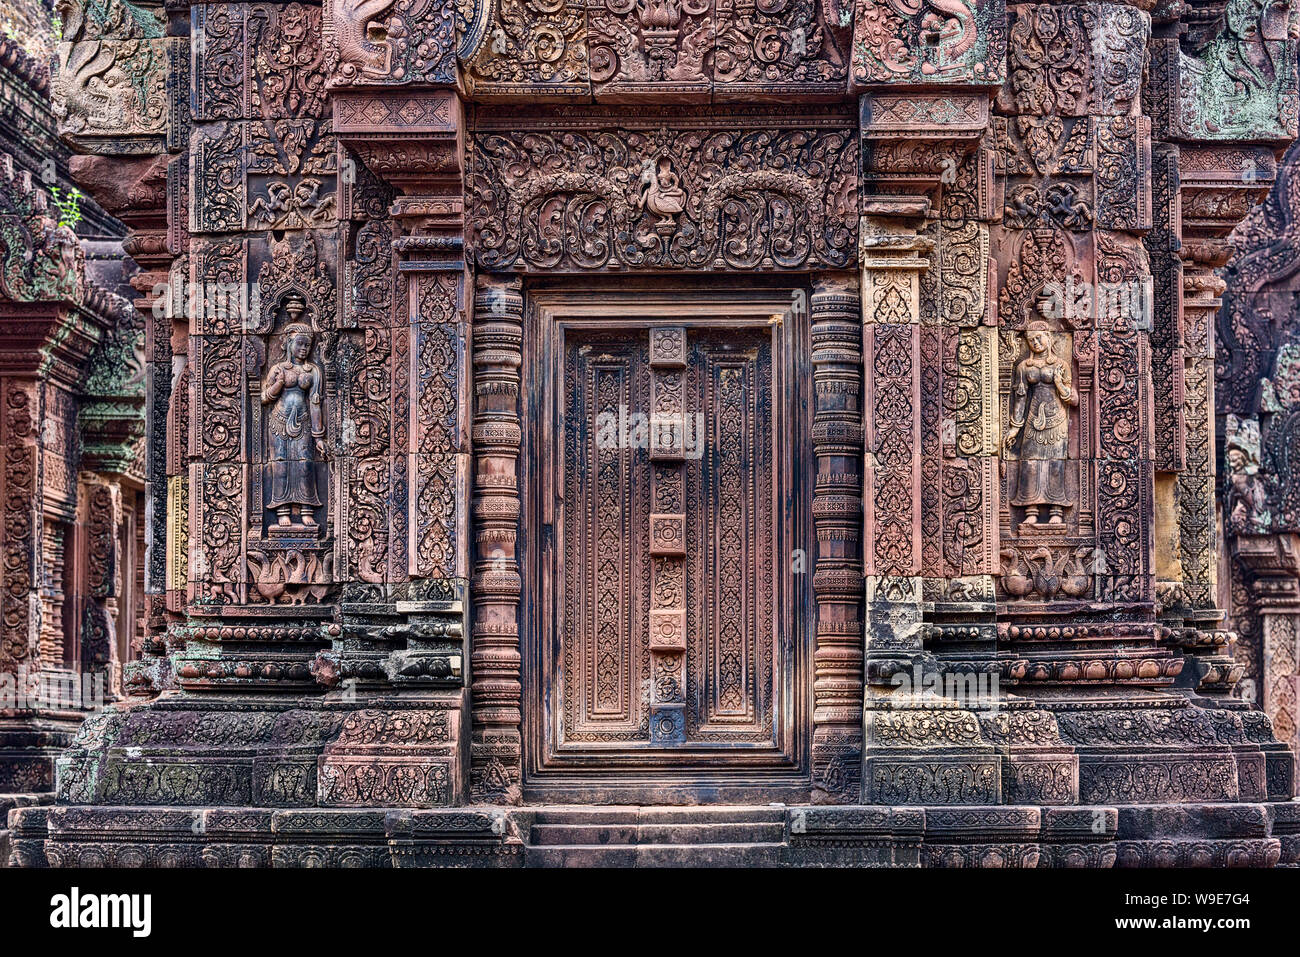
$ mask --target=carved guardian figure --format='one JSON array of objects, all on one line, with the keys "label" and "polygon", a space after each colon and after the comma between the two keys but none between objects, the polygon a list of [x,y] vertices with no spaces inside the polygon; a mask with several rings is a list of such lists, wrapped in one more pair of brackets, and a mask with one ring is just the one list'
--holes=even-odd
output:
[{"label": "carved guardian figure", "polygon": [[1064,525],[1064,511],[1072,506],[1066,487],[1066,463],[1069,453],[1069,407],[1078,405],[1078,395],[1073,387],[1069,363],[1057,356],[1053,350],[1051,328],[1045,320],[1035,320],[1028,324],[1025,335],[1028,354],[1017,365],[1013,376],[1010,428],[1004,444],[1008,452],[1019,446],[1018,460],[1014,465],[1016,479],[1011,504],[1027,509],[1021,526],[1037,526],[1041,506],[1048,506],[1048,525]]},{"label": "carved guardian figure", "polygon": [[316,487],[316,465],[324,453],[324,427],[322,415],[322,371],[310,358],[314,337],[309,326],[297,321],[303,310],[302,300],[290,300],[288,307],[290,322],[285,329],[285,358],[270,368],[262,390],[262,403],[271,407],[266,419],[266,445],[269,492],[267,507],[276,511],[278,526],[287,527],[296,522],[311,529],[317,525],[310,509],[320,505]]}]

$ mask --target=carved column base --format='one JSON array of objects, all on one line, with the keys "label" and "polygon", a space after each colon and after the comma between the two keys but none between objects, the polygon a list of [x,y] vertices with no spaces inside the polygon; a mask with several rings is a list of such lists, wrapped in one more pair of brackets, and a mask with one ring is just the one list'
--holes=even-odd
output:
[{"label": "carved column base", "polygon": [[1002,803],[1002,782],[1001,758],[983,738],[977,716],[936,695],[901,694],[886,696],[868,692],[864,726],[864,796],[867,803],[899,805],[989,805]]},{"label": "carved column base", "polygon": [[1135,803],[1139,804],[1289,800],[1293,786],[1291,761],[1278,762],[1279,750],[1262,713],[1196,706],[1181,695],[1131,692],[1122,699],[1107,700],[1100,693],[1090,702],[1079,697],[1054,703],[1038,700],[1055,714],[1062,740],[1077,752],[1079,764],[1079,800],[1084,804]]},{"label": "carved column base", "polygon": [[317,796],[320,806],[355,807],[400,806],[418,808],[463,804],[460,742],[463,712],[460,694],[432,696],[424,699],[379,700],[346,714],[336,738],[324,748],[319,758]]},{"label": "carved column base", "polygon": [[150,809],[118,806],[90,807],[24,808],[15,813],[12,862],[18,866],[177,867],[458,867],[516,867],[522,862],[522,845],[502,811],[398,808],[356,809],[278,809],[262,807]]},{"label": "carved column base", "polygon": [[978,715],[982,733],[1002,757],[1002,790],[1004,802],[1011,804],[1067,805],[1079,803],[1079,758],[1061,739],[1054,715],[1023,700],[1011,698],[994,710]]},{"label": "carved column base", "polygon": [[812,770],[813,783],[812,800],[814,804],[842,804],[855,803],[860,800],[863,764],[862,735],[858,727],[832,726],[821,726],[814,730]]},{"label": "carved column base", "polygon": [[[0,795],[52,795],[55,787],[55,768],[57,758],[72,740],[85,714],[73,712],[28,712],[16,711],[0,718]],[[0,687],[12,675],[0,675]]]},{"label": "carved column base", "polygon": [[471,802],[476,803],[519,804],[523,798],[519,772],[519,757],[521,753],[521,736],[516,728],[476,727],[471,740],[471,769],[470,782]]}]

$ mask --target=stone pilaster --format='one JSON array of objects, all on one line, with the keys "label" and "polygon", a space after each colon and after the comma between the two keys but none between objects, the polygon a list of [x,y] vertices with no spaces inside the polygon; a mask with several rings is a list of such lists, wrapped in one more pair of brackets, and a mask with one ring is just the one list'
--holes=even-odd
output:
[{"label": "stone pilaster", "polygon": [[866,593],[866,672],[864,798],[871,804],[999,804],[1001,789],[1000,760],[983,738],[974,714],[941,695],[924,695],[924,679],[917,688],[917,677],[936,668],[924,653],[921,568],[921,354],[921,281],[932,245],[920,232],[930,205],[926,197],[874,195],[864,199],[861,229],[865,431],[864,522]]},{"label": "stone pilaster", "polygon": [[[1269,719],[1277,739],[1296,753],[1300,753],[1300,650],[1300,536],[1294,533],[1272,535],[1236,535],[1233,542],[1234,558],[1250,571],[1253,606],[1261,619],[1263,672],[1258,704]],[[1280,779],[1286,772],[1281,755],[1271,756],[1270,767],[1277,761],[1279,781],[1269,781],[1271,792],[1286,791]],[[1221,670],[1234,670],[1239,676],[1242,665],[1229,659],[1218,665]]]}]

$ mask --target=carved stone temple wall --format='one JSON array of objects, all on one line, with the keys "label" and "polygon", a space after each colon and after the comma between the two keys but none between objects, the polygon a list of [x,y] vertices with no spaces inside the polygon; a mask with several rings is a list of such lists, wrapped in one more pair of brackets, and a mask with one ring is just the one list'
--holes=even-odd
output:
[{"label": "carved stone temple wall", "polygon": [[[144,439],[143,319],[123,296],[133,265],[123,256],[123,227],[95,202],[77,193],[69,174],[69,150],[59,141],[45,62],[54,42],[51,7],[38,2],[7,5],[0,42],[0,457],[0,812],[54,800],[56,759],[89,713],[122,696],[122,666],[138,653],[145,636],[142,558],[146,518],[142,468]],[[8,856],[7,831],[0,831],[0,855]]]},{"label": "carved stone temple wall", "polygon": [[1250,211],[1231,236],[1234,255],[1223,274],[1228,285],[1216,325],[1216,425],[1222,473],[1219,520],[1226,542],[1220,565],[1220,604],[1228,610],[1230,627],[1240,636],[1233,650],[1241,677],[1235,694],[1265,711],[1279,740],[1300,752],[1300,631],[1296,628],[1300,605],[1300,529],[1293,450],[1297,439],[1297,358],[1300,354],[1300,320],[1296,297],[1296,228],[1298,155],[1294,147],[1285,153],[1268,197]]},{"label": "carved stone temple wall", "polygon": [[[1295,755],[1242,696],[1219,543],[1216,422],[1245,408],[1216,366],[1215,330],[1234,231],[1269,192],[1297,125],[1297,11],[1287,2],[1005,4],[1000,0],[501,0],[325,0],[324,4],[63,1],[55,103],[75,178],[126,226],[145,332],[148,635],[124,682],[128,698],[88,718],[59,760],[56,803],[11,812],[14,864],[489,866],[701,862],[689,844],[710,823],[727,823],[736,843],[708,851],[710,863],[1073,866],[1300,864]],[[1284,593],[1255,587],[1275,642],[1295,623]],[[1290,537],[1253,550],[1252,582],[1294,558]]]}]

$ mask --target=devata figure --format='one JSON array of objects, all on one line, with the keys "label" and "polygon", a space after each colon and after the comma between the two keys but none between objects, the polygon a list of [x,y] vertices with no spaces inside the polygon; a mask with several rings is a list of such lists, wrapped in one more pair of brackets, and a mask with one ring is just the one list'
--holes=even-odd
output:
[{"label": "devata figure", "polygon": [[266,417],[267,458],[270,486],[267,507],[276,510],[278,526],[290,526],[295,520],[307,527],[317,526],[311,510],[320,504],[316,488],[317,482],[316,465],[324,456],[324,433],[322,410],[322,370],[310,358],[314,335],[307,324],[297,321],[305,306],[300,301],[292,300],[287,305],[290,322],[285,328],[285,358],[270,368],[262,389],[262,403],[271,406]]},{"label": "devata figure", "polygon": [[1047,321],[1035,320],[1028,324],[1024,335],[1029,352],[1016,366],[1013,377],[1009,429],[1004,448],[1010,453],[1019,438],[1019,459],[1012,464],[1016,480],[1011,505],[1026,507],[1023,525],[1038,526],[1040,506],[1048,506],[1048,526],[1064,525],[1063,512],[1072,505],[1066,487],[1066,462],[1068,458],[1069,420],[1068,407],[1078,405],[1078,395],[1072,384],[1070,364],[1056,355],[1052,347],[1052,333]]}]

